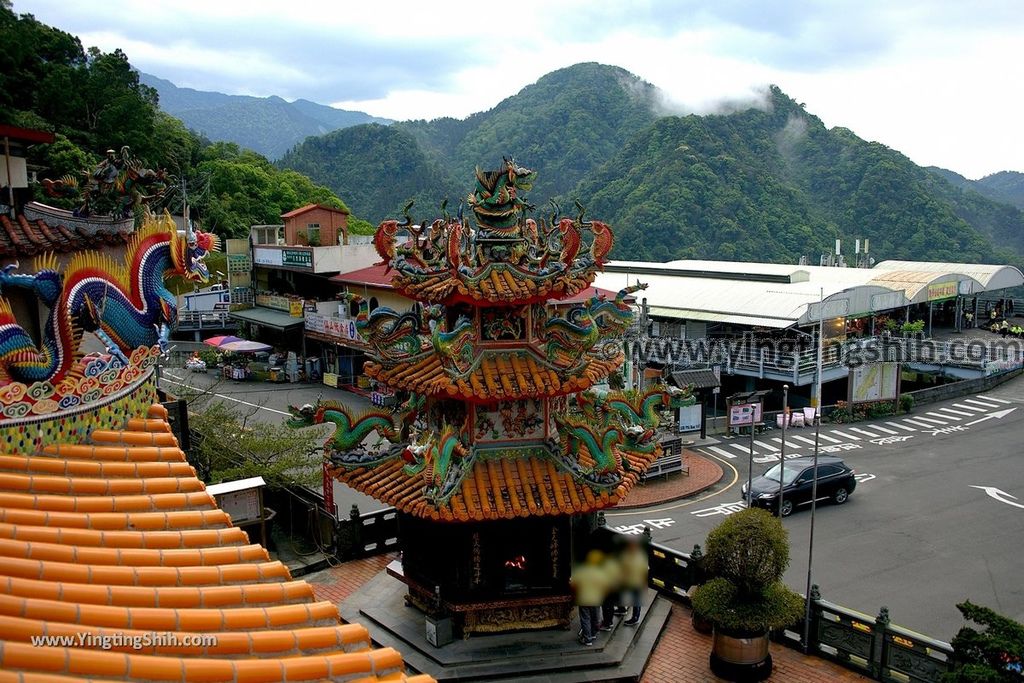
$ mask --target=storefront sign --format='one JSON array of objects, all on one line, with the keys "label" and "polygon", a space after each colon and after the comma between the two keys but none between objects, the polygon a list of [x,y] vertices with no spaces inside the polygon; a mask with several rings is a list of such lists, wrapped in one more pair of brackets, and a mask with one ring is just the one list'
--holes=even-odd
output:
[{"label": "storefront sign", "polygon": [[305,330],[313,332],[342,342],[353,341],[360,341],[356,328],[354,319],[341,318],[313,313],[305,313]]},{"label": "storefront sign", "polygon": [[729,423],[730,426],[748,426],[754,423],[761,422],[761,403],[751,403],[737,404],[730,406]]},{"label": "storefront sign", "polygon": [[313,264],[313,255],[312,251],[302,250],[285,249],[281,251],[281,265],[284,266],[300,268],[312,268]]},{"label": "storefront sign", "polygon": [[251,260],[248,254],[227,254],[227,266],[229,274],[238,274],[251,272],[252,266]]},{"label": "storefront sign", "polygon": [[277,295],[261,294],[257,294],[255,298],[255,305],[282,311],[290,312],[292,299],[288,297]]},{"label": "storefront sign", "polygon": [[928,300],[931,301],[941,299],[951,298],[957,296],[959,289],[957,281],[948,281],[946,282],[930,284],[928,287]]},{"label": "storefront sign", "polygon": [[291,317],[301,318],[304,314],[304,302],[300,299],[294,299],[289,301],[289,313]]},{"label": "storefront sign", "polygon": [[334,373],[323,373],[323,383],[328,386],[332,387],[337,388],[338,384],[338,375]]},{"label": "storefront sign", "polygon": [[275,266],[282,266],[282,249],[258,248],[254,248],[254,262],[256,265]]}]

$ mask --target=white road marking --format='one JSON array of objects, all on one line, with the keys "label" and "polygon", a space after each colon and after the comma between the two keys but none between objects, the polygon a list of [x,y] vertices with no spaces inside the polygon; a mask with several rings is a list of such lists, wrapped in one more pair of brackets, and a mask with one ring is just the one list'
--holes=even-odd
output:
[{"label": "white road marking", "polygon": [[719,448],[715,446],[708,446],[707,448],[712,451],[722,456],[730,459],[734,459],[736,458],[735,454],[729,452],[723,449]]},{"label": "white road marking", "polygon": [[789,438],[806,443],[813,446],[815,444],[814,440],[804,437],[795,435]]},{"label": "white road marking", "polygon": [[832,437],[825,434],[819,434],[819,438],[824,441],[832,443],[840,443],[839,439],[832,438]]},{"label": "white road marking", "polygon": [[761,440],[755,440],[755,445],[762,449],[772,452],[778,452],[779,449],[775,446]]},{"label": "white road marking", "polygon": [[925,414],[946,420],[960,421],[963,418],[943,413],[935,412],[929,412]]},{"label": "white road marking", "polygon": [[998,403],[1006,404],[1010,404],[1012,402],[1007,400],[991,396],[984,396],[985,400],[994,401]]},{"label": "white road marking", "polygon": [[914,432],[916,429],[899,423],[891,422],[886,422],[886,424],[900,429],[906,431]]},{"label": "white road marking", "polygon": [[966,405],[961,403],[954,403],[953,406],[966,410],[977,412],[983,412],[987,409],[977,406]]},{"label": "white road marking", "polygon": [[727,445],[729,445],[741,451],[741,452],[749,454],[750,451],[749,442],[747,444],[731,443]]},{"label": "white road marking", "polygon": [[935,426],[932,424],[919,421],[915,419],[908,418],[904,420],[904,421],[929,430],[934,429]]},{"label": "white road marking", "polygon": [[[795,443],[791,441],[785,441],[785,448],[800,448],[800,445]],[[773,437],[771,440],[781,445],[783,444],[783,440],[777,437]]]},{"label": "white road marking", "polygon": [[967,426],[973,425],[991,419],[1000,419],[1015,411],[1018,408],[1015,407],[1007,409],[994,412],[979,418],[971,422],[966,423]]},{"label": "white road marking", "polygon": [[859,441],[861,438],[838,430],[832,430],[832,434],[834,434],[849,440],[854,441]]},{"label": "white road marking", "polygon": [[942,426],[946,426],[948,421],[944,420],[939,420],[934,418],[926,417],[919,415],[914,418],[915,420],[923,422],[927,424]]},{"label": "white road marking", "polygon": [[[212,396],[262,410],[290,417],[290,413],[267,407],[254,403],[242,400],[221,394],[216,393],[212,393],[208,396]],[[193,389],[202,390],[192,385],[165,377],[161,377],[161,381]]]},{"label": "white road marking", "polygon": [[970,485],[971,487],[983,490],[987,495],[1000,502],[1016,507],[1024,509],[1024,504],[1013,502],[1017,497],[1004,491],[995,487]]},{"label": "white road marking", "polygon": [[849,427],[850,431],[856,432],[859,434],[867,436],[870,438],[877,438],[879,434],[862,429],[854,427]]},{"label": "white road marking", "polygon": [[983,401],[971,398],[968,398],[963,401],[973,404],[981,406],[988,409],[994,408],[998,408],[1000,404],[991,402]]},{"label": "white road marking", "polygon": [[898,434],[894,431],[876,424],[871,426],[875,430],[892,435]]},{"label": "white road marking", "polygon": [[974,413],[958,410],[951,408],[944,407],[937,410],[941,411],[945,413],[949,413],[961,416],[966,416],[970,417],[974,415]]}]

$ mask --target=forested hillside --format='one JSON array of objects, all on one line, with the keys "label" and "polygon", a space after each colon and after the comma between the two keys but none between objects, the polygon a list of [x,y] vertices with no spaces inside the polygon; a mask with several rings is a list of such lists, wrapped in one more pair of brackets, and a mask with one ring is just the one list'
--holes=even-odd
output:
[{"label": "forested hillside", "polygon": [[396,215],[408,197],[433,207],[442,195],[461,196],[471,189],[473,165],[496,165],[506,153],[540,174],[529,199],[540,209],[552,197],[568,208],[576,198],[617,228],[616,257],[659,260],[675,258],[758,259],[791,263],[804,254],[814,262],[836,239],[870,238],[875,258],[1024,262],[1024,218],[1019,210],[954,186],[884,145],[863,140],[846,128],[830,129],[777,88],[770,89],[762,106],[724,115],[663,116],[657,89],[619,68],[590,63],[555,71],[494,108],[462,120],[444,119],[395,123],[387,131],[356,127],[304,141],[279,162],[303,172],[346,197],[355,211],[376,219]]},{"label": "forested hillside", "polygon": [[[123,52],[104,53],[95,48],[84,49],[77,37],[39,22],[30,15],[17,15],[7,0],[0,1],[0,123],[53,131],[57,140],[52,144],[31,146],[30,160],[44,169],[39,176],[54,179],[92,167],[106,149],[127,146],[151,168],[164,168],[176,178],[173,191],[166,193],[162,205],[180,211],[182,179],[187,189],[191,206],[205,228],[226,237],[247,235],[251,224],[279,223],[281,213],[313,201],[342,208],[346,206],[333,192],[297,172],[277,168],[261,155],[228,143],[213,144],[188,130],[182,122],[159,109],[157,91],[143,84]],[[371,226],[357,219],[349,222],[366,232]],[[41,197],[43,201],[60,204],[59,200]]]},{"label": "forested hillside", "polygon": [[962,190],[970,190],[995,201],[1009,204],[1019,209],[1024,209],[1024,173],[1013,171],[1004,171],[992,174],[976,180],[971,180],[953,171],[936,167],[928,167],[928,170]]},{"label": "forested hillside", "polygon": [[244,148],[251,149],[271,159],[277,159],[297,143],[310,136],[322,135],[338,129],[365,123],[390,123],[390,120],[371,116],[362,112],[337,109],[301,99],[290,103],[278,97],[264,97],[238,96],[178,87],[169,81],[142,72],[139,80],[157,91],[162,110],[182,120],[186,126],[212,140],[233,142]]},{"label": "forested hillside", "polygon": [[[502,155],[509,154],[540,173],[529,198],[536,203],[571,191],[581,179],[604,163],[631,135],[654,122],[657,89],[622,69],[594,64],[582,64],[548,74],[487,112],[475,114],[464,120],[446,119],[392,123],[390,134],[380,129],[371,134],[354,128],[305,141],[281,159],[280,164],[309,174],[331,188],[346,187],[345,197],[359,214],[393,215],[410,198],[423,199],[422,191],[445,187],[452,207],[472,188],[474,166],[500,163]],[[403,166],[401,161],[409,156],[417,160],[414,166]],[[427,196],[430,207],[440,201],[441,195]],[[377,146],[387,140],[395,156]],[[410,185],[419,188],[414,193],[400,191]],[[426,172],[430,177],[416,178]]]}]

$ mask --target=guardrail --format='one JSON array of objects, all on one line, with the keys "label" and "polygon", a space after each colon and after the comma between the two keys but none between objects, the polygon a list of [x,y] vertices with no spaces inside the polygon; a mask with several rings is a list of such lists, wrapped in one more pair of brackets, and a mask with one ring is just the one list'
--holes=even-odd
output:
[{"label": "guardrail", "polygon": [[177,330],[223,329],[232,327],[236,324],[230,317],[229,311],[179,311],[177,322]]},{"label": "guardrail", "polygon": [[[940,683],[943,674],[953,669],[954,653],[949,644],[891,624],[887,608],[882,607],[878,616],[873,618],[862,613],[822,600],[816,584],[811,591],[811,618],[807,651],[836,663],[877,681],[907,683]],[[699,545],[690,554],[650,542],[649,529],[644,530],[649,550],[649,585],[670,598],[688,602],[688,589],[706,579]],[[773,634],[773,639],[782,644],[803,650],[803,620]],[[624,540],[628,537],[603,526],[601,514],[595,534],[611,534]]]},{"label": "guardrail", "polygon": [[334,532],[335,548],[340,559],[345,560],[358,559],[397,550],[399,545],[398,532],[398,514],[395,508],[387,508],[369,513],[361,513],[357,505],[352,504],[348,519],[336,523]]}]

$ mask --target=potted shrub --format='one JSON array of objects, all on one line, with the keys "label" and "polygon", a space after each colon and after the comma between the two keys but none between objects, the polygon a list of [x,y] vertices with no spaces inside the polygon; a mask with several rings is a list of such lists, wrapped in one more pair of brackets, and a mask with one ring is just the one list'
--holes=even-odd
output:
[{"label": "potted shrub", "polygon": [[714,578],[696,589],[690,597],[694,610],[712,623],[714,629],[710,668],[717,675],[730,681],[759,681],[768,677],[773,669],[769,649],[769,631],[792,625],[798,621],[804,610],[803,598],[785,586],[780,579],[789,564],[788,535],[780,520],[765,510],[747,509],[730,516],[708,535],[703,568]]}]

